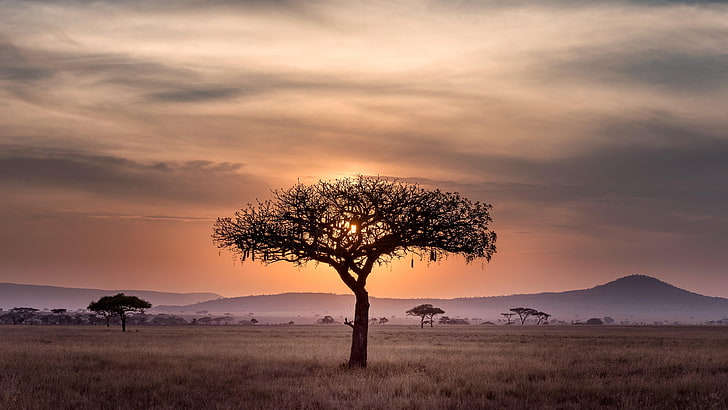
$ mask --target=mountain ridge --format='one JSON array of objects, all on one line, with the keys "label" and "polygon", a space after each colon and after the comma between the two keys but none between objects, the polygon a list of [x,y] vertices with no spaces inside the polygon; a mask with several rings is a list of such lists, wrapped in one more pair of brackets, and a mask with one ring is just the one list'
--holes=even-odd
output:
[{"label": "mountain ridge", "polygon": [[201,301],[222,298],[222,296],[212,292],[200,292],[182,293],[139,290],[110,290],[86,288],[74,288],[53,286],[5,283],[0,283],[0,308],[9,309],[14,307],[57,308],[62,308],[73,310],[86,307],[90,302],[103,296],[123,293],[137,296],[150,302],[154,305],[163,304],[189,304]]},{"label": "mountain ridge", "polygon": [[[448,315],[466,317],[485,317],[490,321],[500,319],[500,314],[514,307],[532,307],[549,313],[562,320],[577,321],[593,316],[599,317],[608,316],[627,322],[651,322],[655,321],[680,322],[693,322],[719,319],[728,314],[728,299],[705,296],[679,288],[655,278],[643,275],[630,275],[587,289],[559,292],[445,299],[439,298],[386,298],[370,297],[370,317],[387,316],[402,316],[404,312],[417,304],[430,303],[444,309]],[[155,311],[183,314],[206,312],[236,314],[253,312],[257,315],[276,317],[310,316],[326,314],[344,316],[351,316],[354,304],[354,296],[328,293],[303,293],[292,292],[274,295],[253,295],[202,302],[185,306],[156,306]]]},{"label": "mountain ridge", "polygon": [[[441,307],[451,317],[475,317],[490,321],[501,319],[501,314],[515,307],[530,307],[552,314],[554,318],[563,321],[581,321],[591,317],[612,317],[618,322],[666,322],[697,323],[720,319],[728,315],[728,299],[701,295],[677,287],[650,276],[640,275],[630,275],[587,289],[501,296],[467,297],[446,299],[442,298],[386,298],[370,297],[370,317],[405,317],[405,312],[418,304],[429,303]],[[189,293],[185,294],[165,292],[86,289],[0,283],[0,307],[26,306],[40,308],[85,308],[90,301],[104,295],[122,292],[148,299],[154,305],[150,312],[187,315],[216,314],[249,315],[253,312],[257,317],[284,318],[316,317],[326,315],[343,318],[353,315],[354,295],[317,292],[292,292],[224,298],[214,293]],[[44,306],[32,302],[30,295],[23,303],[21,287],[28,294],[30,288],[73,293],[64,299],[44,297]],[[67,306],[75,299],[76,306]]]}]

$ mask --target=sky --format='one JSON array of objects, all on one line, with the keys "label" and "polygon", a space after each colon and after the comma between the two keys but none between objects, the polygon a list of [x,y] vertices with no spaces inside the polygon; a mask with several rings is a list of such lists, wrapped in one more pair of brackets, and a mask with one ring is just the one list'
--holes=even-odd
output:
[{"label": "sky", "polygon": [[587,288],[632,274],[648,275],[701,294],[728,297],[728,115],[728,4],[715,1],[350,1],[281,1],[0,0],[0,282],[109,289],[138,289],[181,292],[215,292],[227,297],[288,292],[349,292],[333,270],[323,265],[298,268],[284,264],[239,263],[231,253],[217,250],[210,237],[214,221],[258,199],[268,199],[272,189],[358,175],[378,175],[453,192],[493,205],[493,229],[499,234],[497,255],[485,267],[454,256],[437,264],[405,260],[375,270],[367,283],[370,295],[378,297],[443,297],[506,295]]}]

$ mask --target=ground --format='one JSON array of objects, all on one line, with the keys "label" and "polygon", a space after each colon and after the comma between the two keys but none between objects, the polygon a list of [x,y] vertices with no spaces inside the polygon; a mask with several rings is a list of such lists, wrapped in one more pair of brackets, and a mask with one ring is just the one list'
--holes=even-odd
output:
[{"label": "ground", "polygon": [[198,408],[202,409],[275,408],[357,409],[426,408],[596,408],[683,409],[728,408],[728,327],[690,326],[628,327],[606,326],[444,326],[423,329],[389,325],[371,326],[368,369],[346,369],[350,339],[349,327],[335,326],[239,326],[133,327],[124,334],[116,327],[0,326],[0,409],[157,409]]}]

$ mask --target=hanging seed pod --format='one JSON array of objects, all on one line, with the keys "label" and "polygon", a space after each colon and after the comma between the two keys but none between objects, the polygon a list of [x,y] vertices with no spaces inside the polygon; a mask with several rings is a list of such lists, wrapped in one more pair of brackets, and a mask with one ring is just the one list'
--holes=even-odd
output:
[{"label": "hanging seed pod", "polygon": [[412,256],[411,263],[411,268],[414,268],[414,259]]},{"label": "hanging seed pod", "polygon": [[433,250],[431,250],[430,253],[430,261],[436,261],[436,252]]}]

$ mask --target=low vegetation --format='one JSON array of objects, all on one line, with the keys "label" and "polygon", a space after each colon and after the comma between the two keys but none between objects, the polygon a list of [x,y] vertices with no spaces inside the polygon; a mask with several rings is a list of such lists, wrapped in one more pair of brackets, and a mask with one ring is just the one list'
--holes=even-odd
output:
[{"label": "low vegetation", "polygon": [[6,409],[229,408],[347,408],[358,409],[413,408],[598,408],[683,409],[728,408],[728,335],[724,327],[518,326],[442,326],[424,330],[402,326],[373,327],[370,336],[373,341],[368,369],[351,369],[346,366],[348,327],[342,326],[142,327],[123,334],[103,326],[6,326],[0,334],[0,408]]}]

